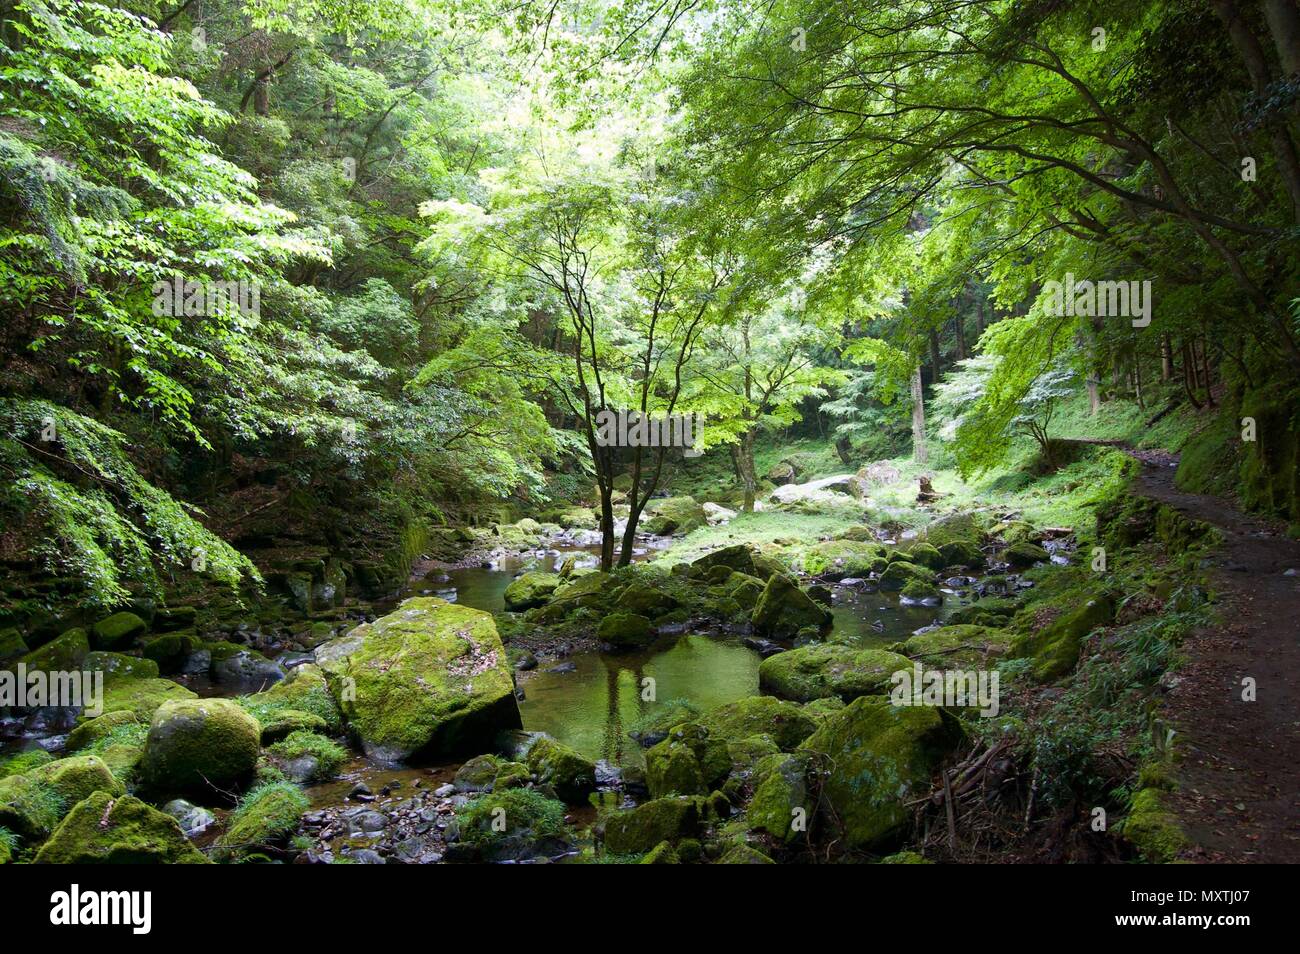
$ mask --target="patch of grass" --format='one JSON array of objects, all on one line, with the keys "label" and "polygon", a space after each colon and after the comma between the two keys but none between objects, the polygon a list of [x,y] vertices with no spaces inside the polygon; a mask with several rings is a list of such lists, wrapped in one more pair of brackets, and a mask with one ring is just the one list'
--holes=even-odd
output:
[{"label": "patch of grass", "polygon": [[518,788],[484,795],[472,800],[457,812],[461,841],[483,850],[489,850],[509,837],[525,833],[532,838],[563,837],[565,833],[564,817],[565,809],[563,804],[532,789]]},{"label": "patch of grass", "polygon": [[305,730],[296,730],[280,741],[271,746],[269,751],[274,755],[283,759],[291,760],[306,756],[314,757],[318,764],[318,768],[311,780],[319,780],[333,777],[346,760],[348,754],[342,747],[330,739],[317,733]]},{"label": "patch of grass", "polygon": [[33,749],[19,753],[0,762],[0,778],[16,775],[21,775],[41,766],[54,761],[53,755],[41,749]]}]

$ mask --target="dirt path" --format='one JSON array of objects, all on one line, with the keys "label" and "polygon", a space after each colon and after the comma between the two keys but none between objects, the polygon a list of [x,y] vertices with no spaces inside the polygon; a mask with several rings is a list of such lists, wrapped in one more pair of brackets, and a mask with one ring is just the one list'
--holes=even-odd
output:
[{"label": "dirt path", "polygon": [[[1163,452],[1129,451],[1145,465],[1137,485],[1139,492],[1220,529],[1226,541],[1211,570],[1212,586],[1220,600],[1216,607],[1222,624],[1196,633],[1183,644],[1187,660],[1168,696],[1165,717],[1176,733],[1179,790],[1170,798],[1171,806],[1198,847],[1185,854],[1192,861],[1300,863],[1300,542],[1288,539],[1274,526],[1242,514],[1228,500],[1178,491],[1172,482],[1176,458]],[[1242,701],[1243,678],[1255,679],[1257,702]]]}]

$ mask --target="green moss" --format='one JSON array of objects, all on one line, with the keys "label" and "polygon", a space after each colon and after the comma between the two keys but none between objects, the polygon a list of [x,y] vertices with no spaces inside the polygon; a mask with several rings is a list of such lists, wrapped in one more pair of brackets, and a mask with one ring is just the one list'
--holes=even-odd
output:
[{"label": "green moss", "polygon": [[638,528],[642,532],[658,535],[673,534],[686,534],[706,524],[706,516],[702,505],[691,497],[682,496],[652,500],[646,505],[645,514]]},{"label": "green moss", "polygon": [[1047,551],[1042,547],[1030,542],[1019,542],[1008,546],[1001,554],[1003,561],[1017,568],[1025,568],[1041,562],[1047,562],[1051,559]]},{"label": "green moss", "polygon": [[926,542],[914,542],[906,551],[908,562],[937,571],[948,565],[948,561],[936,547]]},{"label": "green moss", "polygon": [[800,703],[835,695],[847,702],[860,696],[887,693],[893,672],[912,669],[911,661],[897,653],[875,648],[861,649],[857,647],[837,644],[813,644],[771,656],[761,662],[759,669],[759,684],[763,692]]},{"label": "green moss", "polygon": [[633,648],[645,646],[652,642],[655,636],[653,624],[647,617],[626,612],[610,613],[602,619],[597,630],[597,638],[618,648]]},{"label": "green moss", "polygon": [[104,673],[106,678],[110,676],[153,679],[159,677],[159,666],[154,660],[105,651],[96,651],[87,654],[83,663],[84,669],[91,672],[99,671]]},{"label": "green moss", "polygon": [[206,864],[206,859],[185,837],[175,819],[130,796],[113,796],[106,792],[95,792],[74,807],[37,854],[35,862],[45,864],[127,864],[157,863],[168,864]]},{"label": "green moss", "polygon": [[918,602],[928,600],[934,601],[941,600],[942,596],[939,590],[934,584],[918,579],[911,579],[903,587],[900,594],[903,599]]},{"label": "green moss", "polygon": [[333,778],[347,759],[347,751],[330,739],[317,733],[303,730],[295,730],[270,747],[269,751],[278,758],[290,761],[305,757],[312,757],[316,762],[316,769],[310,776],[309,780],[318,781]]},{"label": "green moss", "polygon": [[949,668],[974,669],[982,668],[1009,651],[1013,635],[1003,630],[968,624],[946,626],[911,637],[903,645],[903,652],[909,657],[925,664]]},{"label": "green moss", "polygon": [[901,851],[880,859],[879,863],[884,864],[934,864],[916,851]]},{"label": "green moss", "polygon": [[920,792],[929,790],[931,776],[939,761],[961,737],[935,708],[894,706],[884,699],[865,697],[853,701],[840,712],[829,716],[800,749],[824,758],[828,771],[821,790],[843,830],[844,844],[850,848],[873,848],[898,836],[913,815],[906,803]]},{"label": "green moss", "polygon": [[804,572],[810,575],[827,578],[866,577],[882,570],[887,564],[885,549],[878,544],[843,539],[814,544],[804,549],[798,558],[798,564]]},{"label": "green moss", "polygon": [[22,636],[21,632],[15,627],[0,628],[0,660],[22,655],[28,652],[28,647]]},{"label": "green moss", "polygon": [[506,610],[519,611],[544,605],[562,582],[559,574],[542,572],[527,572],[511,582],[503,593]]},{"label": "green moss", "polygon": [[814,601],[798,585],[793,579],[783,574],[774,574],[768,581],[753,612],[752,623],[756,633],[773,638],[791,638],[807,626],[822,632],[828,631],[832,621],[831,612]]},{"label": "green moss", "polygon": [[751,846],[743,845],[736,845],[729,850],[718,860],[717,864],[775,864],[771,858]]},{"label": "green moss", "polygon": [[276,849],[283,845],[295,830],[302,815],[311,804],[305,794],[295,784],[279,781],[259,785],[243,797],[230,817],[226,830],[216,842],[215,857],[222,862],[242,860],[255,853]]},{"label": "green moss", "polygon": [[674,842],[694,835],[699,828],[700,812],[698,803],[693,798],[660,798],[645,803],[631,810],[612,813],[606,817],[604,824],[604,850],[617,854],[649,852],[663,841]]},{"label": "green moss", "polygon": [[320,720],[325,731],[334,734],[341,732],[343,727],[342,715],[332,695],[323,671],[316,665],[309,664],[293,668],[286,679],[261,692],[240,697],[236,700],[263,725],[264,738],[273,740],[288,732],[282,729],[288,723],[294,728],[315,728],[307,724],[293,724],[301,721],[300,713],[306,713]]},{"label": "green moss", "polygon": [[88,638],[85,629],[76,628],[66,631],[48,643],[22,657],[21,662],[25,664],[28,670],[55,671],[70,671],[79,670],[90,649]]},{"label": "green moss", "polygon": [[533,739],[524,757],[524,762],[540,784],[550,786],[561,800],[570,804],[586,804],[589,795],[596,790],[595,764],[571,748],[546,735],[539,735]]},{"label": "green moss", "polygon": [[731,756],[725,740],[713,736],[708,729],[696,722],[673,727],[667,738],[646,752],[646,782],[652,796],[657,798],[672,794],[692,795],[709,793],[725,779],[731,768]]},{"label": "green moss", "polygon": [[1188,838],[1173,814],[1164,807],[1162,792],[1154,788],[1144,788],[1134,796],[1129,814],[1122,825],[1121,832],[1124,838],[1134,845],[1143,859],[1151,863],[1168,863],[1174,861],[1181,850],[1189,844]]},{"label": "green moss", "polygon": [[125,794],[125,789],[121,781],[115,777],[107,764],[97,756],[92,754],[67,757],[32,770],[30,777],[49,786],[64,804],[70,806],[82,801],[94,792],[104,792],[114,796]]},{"label": "green moss", "polygon": [[[787,843],[806,836],[807,826],[811,823],[813,807],[810,803],[807,779],[814,760],[808,752],[769,756],[758,763],[753,774],[754,792],[745,814],[751,829],[763,831]],[[803,818],[802,830],[795,822],[797,818]]]},{"label": "green moss", "polygon": [[135,614],[128,612],[120,612],[94,624],[91,631],[96,648],[112,649],[122,646],[128,646],[139,636],[144,634],[148,628],[146,622]]},{"label": "green moss", "polygon": [[140,679],[128,677],[119,678],[106,679],[102,708],[104,713],[124,710],[131,711],[140,721],[149,722],[154,713],[164,702],[197,699],[196,693],[168,679]]},{"label": "green moss", "polygon": [[30,749],[0,761],[0,779],[10,776],[25,774],[33,769],[54,761],[53,755],[42,749]]},{"label": "green moss", "polygon": [[196,699],[165,702],[155,713],[151,722],[140,767],[143,779],[154,790],[170,793],[204,792],[236,786],[250,779],[256,766],[260,749],[260,727],[257,721],[234,701],[223,699]]},{"label": "green moss", "polygon": [[671,843],[664,841],[643,856],[638,863],[643,864],[681,864],[680,858]]},{"label": "green moss", "polygon": [[887,590],[900,590],[909,582],[916,580],[931,584],[935,578],[934,571],[901,559],[893,559],[881,574],[879,580],[880,588]]},{"label": "green moss", "polygon": [[316,650],[338,706],[370,755],[384,760],[401,761],[415,754],[446,754],[491,740],[499,730],[521,727],[512,674],[491,614],[434,598],[407,599],[398,610]]},{"label": "green moss", "polygon": [[1098,594],[1070,611],[1064,613],[1035,633],[1015,638],[1012,648],[1012,655],[1033,658],[1032,672],[1035,678],[1044,682],[1058,679],[1073,670],[1078,661],[1082,640],[1096,628],[1108,624],[1114,617],[1116,606],[1107,594]]},{"label": "green moss", "polygon": [[816,729],[816,721],[798,705],[769,696],[755,696],[742,699],[710,710],[696,721],[708,730],[710,736],[730,743],[765,734],[782,750],[793,750]]},{"label": "green moss", "polygon": [[0,824],[27,839],[40,839],[49,833],[62,817],[68,806],[51,784],[30,774],[8,776],[0,780]]},{"label": "green moss", "polygon": [[472,800],[456,812],[460,841],[490,859],[505,849],[508,842],[537,842],[549,839],[564,839],[567,835],[564,820],[565,809],[563,804],[532,789],[512,788],[504,791],[487,794]]}]

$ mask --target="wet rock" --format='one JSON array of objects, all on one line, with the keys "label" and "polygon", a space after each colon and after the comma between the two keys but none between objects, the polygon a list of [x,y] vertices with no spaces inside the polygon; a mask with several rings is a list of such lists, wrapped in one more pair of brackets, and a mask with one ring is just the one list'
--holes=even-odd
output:
[{"label": "wet rock", "polygon": [[163,805],[163,811],[175,819],[183,832],[188,838],[193,838],[207,831],[216,821],[214,814],[206,809],[181,799],[175,799]]}]

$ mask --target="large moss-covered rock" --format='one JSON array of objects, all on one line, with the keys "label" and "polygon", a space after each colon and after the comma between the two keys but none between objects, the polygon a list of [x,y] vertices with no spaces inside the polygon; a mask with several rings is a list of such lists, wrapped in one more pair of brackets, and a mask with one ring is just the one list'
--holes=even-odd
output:
[{"label": "large moss-covered rock", "polygon": [[34,770],[30,776],[48,785],[59,797],[66,806],[73,806],[95,792],[105,792],[111,795],[125,795],[125,788],[104,761],[96,755],[80,755],[57,760]]},{"label": "large moss-covered rock", "polygon": [[1030,542],[1020,542],[1007,547],[1002,553],[1002,559],[1013,567],[1026,568],[1040,562],[1047,562],[1050,558],[1048,552],[1042,547]]},{"label": "large moss-covered rock", "polygon": [[570,804],[585,804],[590,794],[596,790],[595,764],[575,750],[547,736],[539,735],[530,743],[523,761],[540,784],[550,786],[561,800]]},{"label": "large moss-covered rock", "polygon": [[889,590],[901,590],[910,582],[914,580],[930,583],[934,581],[935,575],[932,570],[905,560],[895,559],[885,569],[880,575],[879,584],[882,589]]},{"label": "large moss-covered rock", "polygon": [[712,736],[708,729],[696,723],[688,723],[673,728],[665,739],[646,752],[646,782],[652,796],[657,798],[672,794],[689,795],[704,795],[711,791],[724,780],[732,768],[731,756],[725,740]]},{"label": "large moss-covered rock", "polygon": [[682,496],[652,500],[646,505],[645,512],[647,516],[643,518],[638,529],[646,533],[657,535],[674,534],[684,534],[706,524],[707,516],[702,505],[690,496]]},{"label": "large moss-covered rock", "polygon": [[144,645],[142,651],[144,658],[154,661],[158,666],[161,673],[167,674],[179,672],[190,655],[200,647],[201,642],[192,630],[166,633],[147,640]]},{"label": "large moss-covered rock", "polygon": [[402,761],[416,754],[449,754],[489,742],[499,730],[522,727],[505,650],[490,614],[435,598],[408,599],[394,612],[317,649],[317,658],[348,724],[371,756],[386,761]]},{"label": "large moss-covered rock", "polygon": [[779,574],[772,576],[766,584],[753,613],[752,624],[756,633],[765,637],[791,639],[803,628],[811,627],[823,632],[829,629],[832,619],[830,611],[816,602],[787,575]]},{"label": "large moss-covered rock", "polygon": [[1008,653],[1012,638],[1011,634],[1003,630],[974,625],[953,625],[931,630],[909,638],[904,644],[904,651],[908,657],[918,660],[927,665],[933,664],[948,668],[977,669]]},{"label": "large moss-covered rock", "polygon": [[679,604],[677,599],[660,587],[655,585],[653,580],[636,580],[624,588],[615,602],[615,606],[621,611],[651,618],[657,617],[676,608]]},{"label": "large moss-covered rock", "polygon": [[884,569],[888,562],[885,549],[877,543],[840,539],[815,544],[805,549],[799,559],[800,564],[805,573],[827,579],[841,579],[847,577],[866,577]]},{"label": "large moss-covered rock", "polygon": [[1077,664],[1082,641],[1093,629],[1107,624],[1114,618],[1115,605],[1108,595],[1099,594],[1074,609],[1063,613],[1036,633],[1019,637],[1013,643],[1012,654],[1019,657],[1033,657],[1032,673],[1039,681],[1050,681],[1068,674]]},{"label": "large moss-covered rock", "polygon": [[133,612],[119,612],[94,624],[91,631],[95,646],[101,649],[112,649],[129,646],[137,637],[143,635],[147,630],[147,623]]},{"label": "large moss-covered rock", "polygon": [[966,544],[978,548],[984,538],[984,533],[969,513],[962,512],[945,516],[932,522],[918,535],[918,539],[942,551],[945,545],[956,543]]},{"label": "large moss-covered rock", "polygon": [[505,609],[512,611],[520,611],[544,605],[562,582],[558,574],[545,572],[531,571],[523,574],[511,582],[504,592]]},{"label": "large moss-covered rock", "polygon": [[618,648],[634,648],[647,645],[654,639],[655,633],[651,620],[644,616],[631,613],[619,612],[609,614],[602,619],[597,630],[597,635],[600,640]]},{"label": "large moss-covered rock", "polygon": [[102,709],[104,713],[125,710],[134,713],[140,721],[147,722],[151,720],[154,713],[164,702],[197,698],[196,693],[168,679],[145,679],[126,677],[106,679]]},{"label": "large moss-covered rock", "polygon": [[711,552],[697,559],[690,564],[688,574],[693,579],[706,577],[710,571],[719,566],[725,566],[736,572],[745,573],[765,582],[772,574],[781,570],[780,564],[776,560],[756,552],[745,544],[737,544]]},{"label": "large moss-covered rock", "polygon": [[23,656],[21,662],[25,664],[28,670],[53,671],[72,671],[79,670],[90,650],[88,637],[85,629],[75,628],[66,631],[50,642]]},{"label": "large moss-covered rock", "polygon": [[807,827],[812,821],[813,807],[810,802],[807,780],[812,766],[813,756],[807,752],[777,754],[766,757],[757,764],[753,774],[754,793],[745,814],[751,830],[761,830],[787,843],[806,836]]},{"label": "large moss-covered rock", "polygon": [[[303,721],[303,712],[320,720],[324,731],[337,734],[343,730],[343,719],[321,668],[313,663],[292,668],[287,678],[264,691],[240,697],[238,701],[262,724],[264,740],[272,741],[295,728],[315,728]],[[287,730],[281,731],[285,725],[292,725]]]},{"label": "large moss-covered rock", "polygon": [[606,851],[615,854],[638,854],[650,851],[662,842],[672,842],[691,837],[698,831],[700,820],[699,804],[696,799],[687,797],[668,797],[649,801],[629,811],[616,812],[606,817],[604,841]]},{"label": "large moss-covered rock", "polygon": [[609,605],[617,592],[612,575],[601,570],[576,576],[556,590],[549,604],[565,613],[581,607],[597,608]]},{"label": "large moss-covered rock", "polygon": [[862,697],[826,719],[818,730],[803,743],[801,750],[820,754],[829,770],[820,793],[830,809],[829,818],[842,826],[845,847],[866,849],[879,846],[898,836],[913,815],[906,803],[929,789],[931,777],[941,758],[959,738],[937,708],[893,706],[887,699]]},{"label": "large moss-covered rock", "polygon": [[36,839],[43,838],[59,822],[68,806],[48,782],[38,779],[31,773],[10,775],[0,779],[0,827],[6,828],[25,838]]},{"label": "large moss-covered rock", "polygon": [[953,624],[971,624],[989,626],[1002,626],[1018,610],[1020,603],[1015,600],[998,597],[984,597],[969,604],[957,608],[949,614],[948,621]]},{"label": "large moss-covered rock", "polygon": [[66,749],[71,752],[79,751],[107,737],[124,726],[142,724],[135,712],[128,710],[118,710],[104,713],[100,716],[82,723],[73,729],[66,742]]},{"label": "large moss-covered rock", "polygon": [[837,644],[813,644],[773,655],[762,661],[759,668],[760,689],[778,697],[799,702],[834,696],[847,702],[862,696],[888,693],[892,674],[902,670],[911,671],[912,662],[901,655],[879,648],[862,648]]},{"label": "large moss-covered rock", "polygon": [[145,782],[151,789],[165,793],[210,792],[214,789],[225,790],[241,785],[253,776],[260,750],[260,727],[257,721],[235,701],[222,699],[195,699],[166,702],[153,714],[140,769]]},{"label": "large moss-covered rock", "polygon": [[707,729],[710,736],[731,743],[766,734],[782,750],[794,749],[816,729],[816,720],[796,704],[769,696],[753,696],[709,710],[695,721]]},{"label": "large moss-covered rock", "polygon": [[39,864],[201,864],[208,861],[187,839],[174,818],[131,796],[117,796],[98,790],[74,807],[37,854],[35,861]]},{"label": "large moss-covered rock", "polygon": [[86,655],[84,662],[84,669],[91,672],[102,671],[106,678],[111,675],[139,678],[159,678],[159,665],[153,660],[113,652],[95,651]]},{"label": "large moss-covered rock", "polygon": [[927,542],[914,542],[906,554],[908,562],[936,571],[945,567],[948,563],[940,550]]}]

